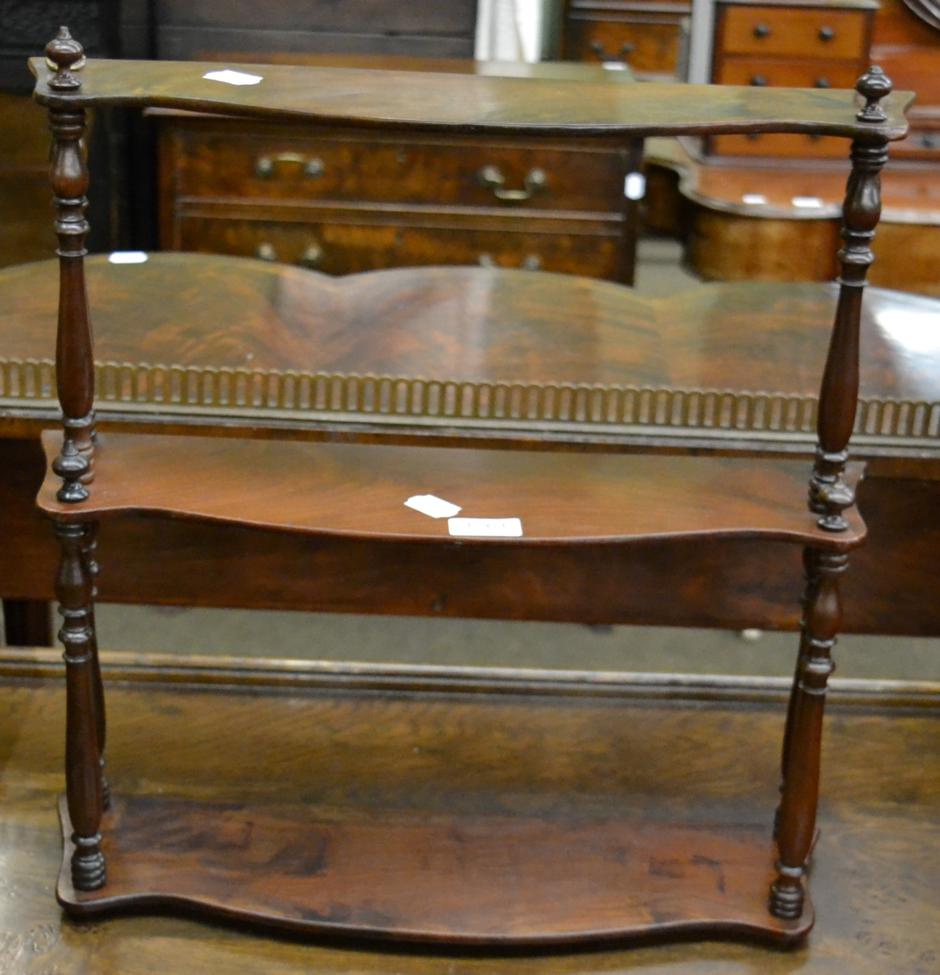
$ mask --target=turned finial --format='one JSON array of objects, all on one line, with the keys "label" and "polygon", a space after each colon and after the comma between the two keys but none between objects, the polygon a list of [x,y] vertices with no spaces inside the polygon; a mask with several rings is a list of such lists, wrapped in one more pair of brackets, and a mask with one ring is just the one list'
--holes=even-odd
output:
[{"label": "turned finial", "polygon": [[82,45],[72,37],[67,26],[61,26],[55,38],[49,42],[45,49],[46,63],[49,68],[57,73],[49,82],[49,87],[58,91],[77,90],[81,85],[81,81],[73,72],[81,70],[85,63],[85,54]]},{"label": "turned finial", "polygon": [[866,104],[857,114],[857,120],[864,122],[881,122],[886,120],[887,116],[880,104],[880,100],[891,92],[893,88],[893,83],[880,66],[873,65],[858,80],[856,84],[856,91],[865,98]]}]

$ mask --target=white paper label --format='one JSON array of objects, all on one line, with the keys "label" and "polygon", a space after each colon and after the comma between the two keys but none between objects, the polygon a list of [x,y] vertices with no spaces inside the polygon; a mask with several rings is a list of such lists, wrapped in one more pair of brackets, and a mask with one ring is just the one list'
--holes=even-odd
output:
[{"label": "white paper label", "polygon": [[764,194],[754,193],[746,193],[742,195],[742,202],[749,205],[762,205],[767,203],[767,199]]},{"label": "white paper label", "polygon": [[451,536],[474,537],[522,537],[523,533],[521,518],[456,518],[452,517],[448,521],[448,531]]},{"label": "white paper label", "polygon": [[138,264],[145,263],[148,259],[147,253],[140,251],[117,251],[111,253],[108,257],[109,263],[120,265],[127,264]]},{"label": "white paper label", "polygon": [[823,202],[819,197],[799,196],[792,197],[792,203],[795,207],[810,208],[819,208],[823,207]]},{"label": "white paper label", "polygon": [[601,63],[605,70],[612,71],[622,71],[627,70],[627,64],[619,61],[606,61]]},{"label": "white paper label", "polygon": [[228,69],[206,72],[202,77],[207,80],[216,81],[236,86],[255,85],[262,81],[263,77],[244,72]]},{"label": "white paper label", "polygon": [[645,178],[643,174],[638,172],[631,172],[625,176],[624,193],[626,198],[633,201],[640,200],[645,196],[646,184]]},{"label": "white paper label", "polygon": [[459,513],[461,507],[431,494],[411,496],[405,501],[404,505],[432,518],[449,518]]}]

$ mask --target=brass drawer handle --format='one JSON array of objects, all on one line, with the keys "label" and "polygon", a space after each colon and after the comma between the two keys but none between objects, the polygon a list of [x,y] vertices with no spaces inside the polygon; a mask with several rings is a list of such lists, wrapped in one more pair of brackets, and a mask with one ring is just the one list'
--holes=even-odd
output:
[{"label": "brass drawer handle", "polygon": [[828,42],[833,40],[836,35],[835,29],[829,26],[822,26],[817,33],[821,42]]},{"label": "brass drawer handle", "polygon": [[[536,271],[542,269],[542,259],[537,255],[531,254],[524,257],[519,265],[520,269],[532,271]],[[490,253],[483,253],[479,255],[478,262],[480,266],[487,268],[499,268],[501,266]]]},{"label": "brass drawer handle", "polygon": [[292,152],[284,152],[272,156],[264,155],[258,157],[255,162],[254,170],[256,175],[266,179],[271,178],[275,175],[277,168],[283,165],[302,167],[303,174],[310,179],[322,176],[325,170],[325,163],[318,157],[307,157],[301,154]]},{"label": "brass drawer handle", "polygon": [[[295,263],[300,266],[312,269],[318,267],[322,261],[323,255],[323,248],[317,243],[311,243],[304,251],[301,256]],[[255,255],[258,259],[276,263],[279,259],[274,245],[269,242],[261,242],[256,249]]]},{"label": "brass drawer handle", "polygon": [[499,167],[494,165],[486,165],[478,173],[478,180],[485,187],[489,188],[497,199],[507,202],[523,202],[529,200],[537,193],[547,188],[548,180],[546,173],[541,168],[532,168],[525,177],[523,189],[505,189],[505,177]]},{"label": "brass drawer handle", "polygon": [[635,50],[635,44],[628,42],[624,42],[621,46],[619,55],[608,53],[605,48],[602,42],[596,40],[591,42],[590,46],[592,50],[603,63],[618,63],[627,65],[629,55]]},{"label": "brass drawer handle", "polygon": [[772,32],[771,27],[762,21],[753,27],[753,34],[755,38],[762,39],[770,36]]}]

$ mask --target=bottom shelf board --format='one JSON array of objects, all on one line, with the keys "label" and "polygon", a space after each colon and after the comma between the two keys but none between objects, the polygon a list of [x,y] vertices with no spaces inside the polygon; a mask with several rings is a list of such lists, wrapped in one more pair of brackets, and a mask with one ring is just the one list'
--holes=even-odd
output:
[{"label": "bottom shelf board", "polygon": [[72,916],[87,917],[112,911],[158,907],[194,911],[312,933],[499,946],[557,944],[656,936],[746,937],[785,943],[799,942],[812,927],[814,916],[809,899],[801,919],[787,922],[771,915],[767,906],[775,850],[767,824],[672,825],[663,823],[500,815],[424,815],[410,811],[355,814],[341,819],[326,818],[303,806],[254,807],[158,797],[118,797],[101,824],[109,880],[99,892],[77,892],[70,881],[71,827],[65,798],[59,801],[65,851],[56,895]]}]

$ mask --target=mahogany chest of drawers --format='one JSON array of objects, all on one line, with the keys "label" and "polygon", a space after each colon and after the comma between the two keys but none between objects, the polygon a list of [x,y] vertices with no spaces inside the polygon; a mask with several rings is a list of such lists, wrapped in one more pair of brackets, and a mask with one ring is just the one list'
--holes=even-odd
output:
[{"label": "mahogany chest of drawers", "polygon": [[[815,3],[782,3],[775,0],[724,0],[716,5],[712,81],[719,84],[832,88],[851,88],[868,65],[873,19],[878,4],[870,0],[831,0]],[[846,156],[842,140],[801,135],[762,134],[750,136],[723,136],[711,140],[710,147],[714,153],[751,156]]]},{"label": "mahogany chest of drawers", "polygon": [[[387,267],[438,264],[481,264],[572,273],[632,283],[637,219],[638,186],[642,147],[635,143],[582,144],[575,138],[499,139],[348,128],[302,127],[289,123],[261,123],[180,113],[157,113],[160,183],[160,244],[163,249],[232,254],[302,265],[336,275]],[[616,84],[603,69],[575,65],[507,67]]]},{"label": "mahogany chest of drawers", "polygon": [[567,0],[564,7],[562,28],[561,55],[565,59],[612,65],[623,64],[639,75],[679,76],[687,20],[691,11],[691,0]]}]

